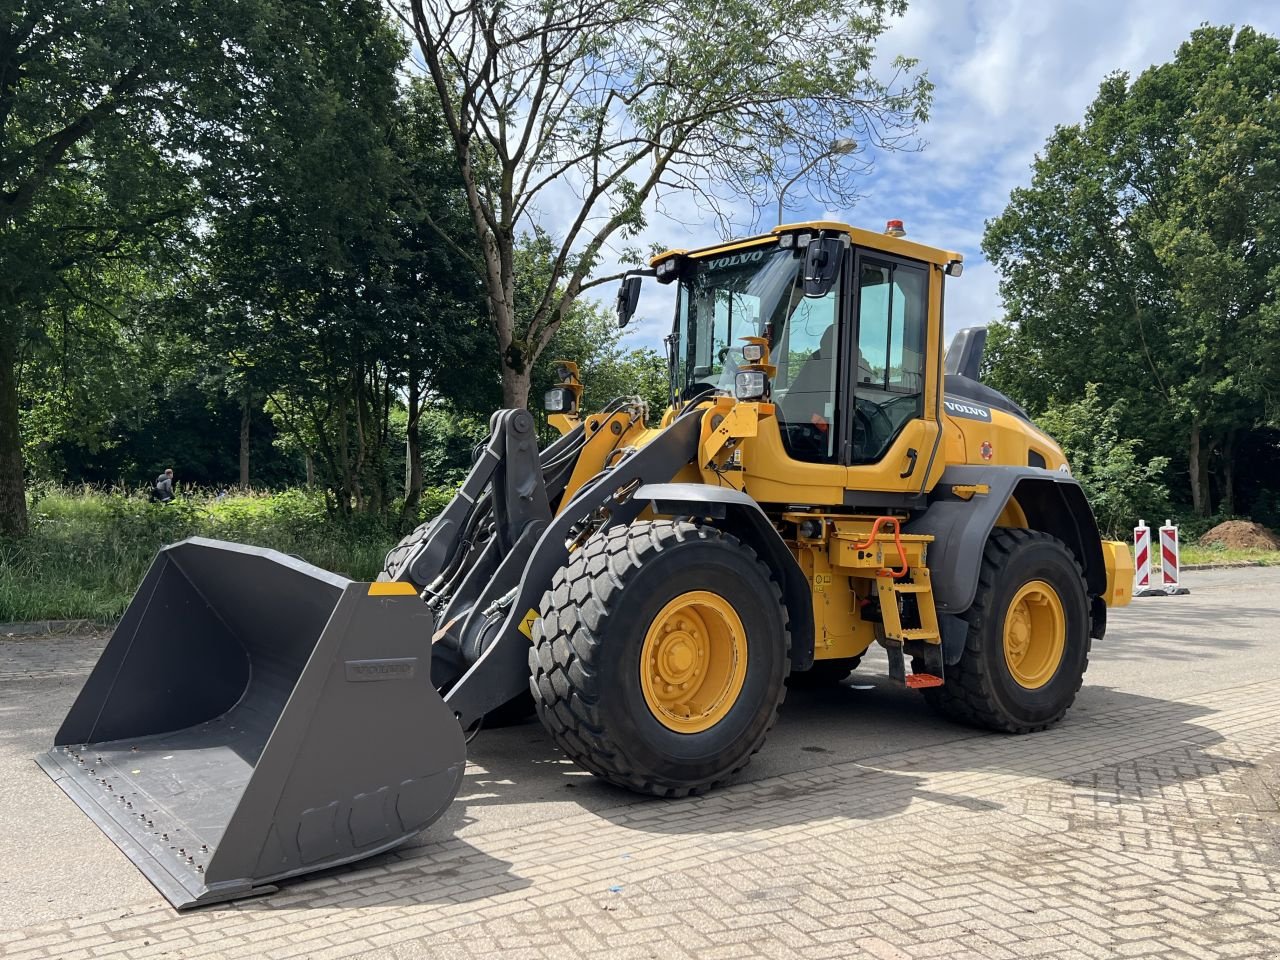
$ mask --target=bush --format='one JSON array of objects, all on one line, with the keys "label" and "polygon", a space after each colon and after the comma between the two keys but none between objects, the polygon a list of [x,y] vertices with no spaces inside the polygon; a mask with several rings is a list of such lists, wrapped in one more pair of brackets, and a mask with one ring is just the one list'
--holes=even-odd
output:
[{"label": "bush", "polygon": [[[321,492],[294,489],[272,494],[250,493],[225,496],[182,496],[167,505],[154,504],[145,496],[89,488],[67,489],[47,486],[33,490],[30,535],[20,540],[0,540],[0,622],[48,619],[89,619],[106,622],[116,620],[123,612],[160,546],[197,535],[273,548],[354,579],[371,580],[381,571],[384,555],[398,538],[391,519],[361,515],[343,519],[329,514]],[[428,505],[435,513],[447,501],[444,490],[431,489]]]},{"label": "bush", "polygon": [[1127,539],[1138,518],[1146,518],[1150,526],[1157,526],[1169,513],[1169,495],[1161,477],[1169,462],[1167,457],[1143,458],[1140,441],[1119,436],[1119,425],[1124,409],[1120,404],[1104,406],[1098,395],[1097,386],[1090,383],[1083,398],[1072,403],[1053,405],[1037,419],[1038,425],[1061,445],[1067,456],[1072,474],[1080,483],[1091,503],[1102,534]]}]

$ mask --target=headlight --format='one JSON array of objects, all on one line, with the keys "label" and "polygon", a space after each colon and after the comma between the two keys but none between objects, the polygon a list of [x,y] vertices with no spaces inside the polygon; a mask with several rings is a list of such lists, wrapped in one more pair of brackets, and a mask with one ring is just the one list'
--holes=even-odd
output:
[{"label": "headlight", "polygon": [[762,398],[766,392],[767,380],[765,374],[761,371],[745,371],[737,373],[735,383],[735,394],[738,400],[754,400]]},{"label": "headlight", "polygon": [[547,391],[544,396],[544,410],[549,413],[573,413],[575,401],[573,391],[566,387],[556,387]]},{"label": "headlight", "polygon": [[763,359],[764,349],[761,344],[749,343],[742,347],[742,353],[744,360],[748,363],[758,363]]}]

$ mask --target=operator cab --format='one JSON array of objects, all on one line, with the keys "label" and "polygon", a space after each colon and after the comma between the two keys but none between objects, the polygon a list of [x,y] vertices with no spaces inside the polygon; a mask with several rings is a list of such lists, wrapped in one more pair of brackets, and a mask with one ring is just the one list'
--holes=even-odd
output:
[{"label": "operator cab", "polygon": [[[878,235],[841,225],[817,225],[779,228],[773,234],[703,253],[675,251],[654,259],[658,282],[677,282],[676,316],[671,336],[673,393],[686,402],[700,396],[734,393],[745,337],[765,338],[776,373],[769,386],[782,440],[791,459],[816,463],[852,465],[875,463],[883,459],[907,424],[926,414],[930,319],[941,312],[931,308],[931,264],[942,272],[960,256],[900,240],[898,234]],[[821,242],[842,252],[831,282],[815,297],[810,246]],[[901,249],[928,251],[927,259],[899,255]]]}]

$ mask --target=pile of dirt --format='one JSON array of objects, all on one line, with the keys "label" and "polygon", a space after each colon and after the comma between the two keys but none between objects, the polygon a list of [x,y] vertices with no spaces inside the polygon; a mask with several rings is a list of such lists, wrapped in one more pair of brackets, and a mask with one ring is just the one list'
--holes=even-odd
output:
[{"label": "pile of dirt", "polygon": [[1280,550],[1280,536],[1261,524],[1249,521],[1231,520],[1219,524],[1200,537],[1199,543],[1204,546],[1215,545],[1230,549],[1257,550]]}]

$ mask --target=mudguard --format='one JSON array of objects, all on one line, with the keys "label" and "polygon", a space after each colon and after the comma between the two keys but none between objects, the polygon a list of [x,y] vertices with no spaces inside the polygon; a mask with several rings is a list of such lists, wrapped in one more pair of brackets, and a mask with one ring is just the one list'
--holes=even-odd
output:
[{"label": "mudguard", "polygon": [[[1029,526],[1062,540],[1081,563],[1090,595],[1099,596],[1106,590],[1106,571],[1097,524],[1081,486],[1070,474],[1031,467],[985,466],[947,466],[934,489],[927,510],[904,526],[904,532],[933,535],[934,541],[929,547],[929,563],[936,606],[940,614],[957,615],[967,610],[976,596],[981,557],[991,531],[1012,496],[1026,515]],[[987,485],[989,492],[964,499],[953,488]]]}]

